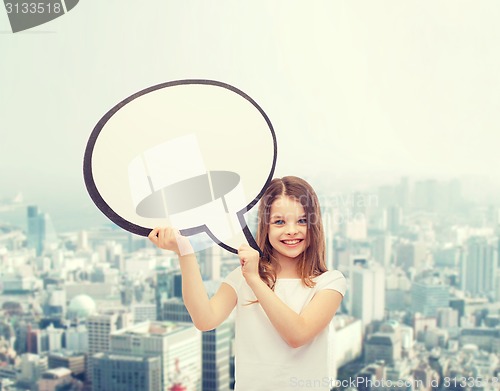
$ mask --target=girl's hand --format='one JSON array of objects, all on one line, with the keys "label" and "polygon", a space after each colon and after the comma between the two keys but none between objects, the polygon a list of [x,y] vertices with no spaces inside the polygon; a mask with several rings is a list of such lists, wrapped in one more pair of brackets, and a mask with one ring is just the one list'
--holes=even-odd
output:
[{"label": "girl's hand", "polygon": [[257,251],[247,244],[242,244],[238,250],[238,254],[242,268],[242,272],[244,277],[249,285],[255,281],[260,281],[259,268],[259,262],[260,256],[258,251]]},{"label": "girl's hand", "polygon": [[182,236],[179,231],[170,227],[156,227],[149,233],[148,237],[157,247],[163,249],[173,251],[180,256],[188,254],[195,253],[194,252],[189,241],[186,237]]}]

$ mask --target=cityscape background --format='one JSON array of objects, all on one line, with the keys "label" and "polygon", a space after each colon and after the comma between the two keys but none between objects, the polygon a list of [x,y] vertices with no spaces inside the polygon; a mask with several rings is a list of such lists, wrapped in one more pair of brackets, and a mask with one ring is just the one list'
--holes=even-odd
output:
[{"label": "cityscape background", "polygon": [[[317,186],[326,235],[328,268],[341,270],[348,279],[348,291],[334,320],[335,379],[330,379],[333,389],[351,389],[354,384],[334,382],[356,381],[356,388],[362,390],[496,389],[500,373],[500,284],[499,251],[500,204],[475,201],[465,196],[466,186],[458,179],[443,180],[403,177],[363,190],[339,191],[325,184]],[[175,254],[155,248],[146,238],[131,234],[105,220],[73,230],[60,230],[56,220],[35,204],[25,204],[21,193],[1,203],[0,222],[0,384],[6,390],[230,390],[234,385],[233,317],[214,330],[202,333],[195,329],[182,301],[180,272]],[[239,258],[215,245],[197,254],[203,278],[209,295],[214,293],[225,276],[239,265]],[[255,215],[250,213],[247,220],[255,231]],[[291,375],[291,383],[304,387],[312,385],[302,384]]]}]

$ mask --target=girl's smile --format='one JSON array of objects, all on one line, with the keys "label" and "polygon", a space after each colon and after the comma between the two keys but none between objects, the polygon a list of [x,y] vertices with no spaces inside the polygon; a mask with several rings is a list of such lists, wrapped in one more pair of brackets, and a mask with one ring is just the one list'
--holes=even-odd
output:
[{"label": "girl's smile", "polygon": [[302,241],[302,239],[295,239],[293,240],[282,240],[282,243],[285,243],[287,246],[292,247],[296,245]]}]

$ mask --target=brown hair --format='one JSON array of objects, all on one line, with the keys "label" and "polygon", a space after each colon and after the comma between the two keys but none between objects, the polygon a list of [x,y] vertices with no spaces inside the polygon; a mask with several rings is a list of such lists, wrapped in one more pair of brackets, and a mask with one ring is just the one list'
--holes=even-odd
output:
[{"label": "brown hair", "polygon": [[318,198],[312,187],[304,180],[294,176],[285,176],[287,177],[273,179],[260,200],[258,212],[258,226],[256,238],[257,243],[263,254],[259,263],[259,272],[261,279],[273,290],[277,277],[277,272],[280,266],[277,260],[273,255],[273,248],[268,238],[271,206],[276,199],[282,196],[289,196],[302,204],[307,222],[306,249],[299,257],[297,264],[297,271],[304,285],[310,287],[315,285],[313,278],[327,271],[325,259],[325,240]]}]

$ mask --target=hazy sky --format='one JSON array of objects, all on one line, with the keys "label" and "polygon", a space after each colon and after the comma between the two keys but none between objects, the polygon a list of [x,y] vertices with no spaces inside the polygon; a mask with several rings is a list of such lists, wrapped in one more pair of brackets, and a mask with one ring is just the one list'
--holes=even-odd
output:
[{"label": "hazy sky", "polygon": [[[81,199],[86,208],[91,208],[83,181],[82,162],[87,139],[97,122],[112,106],[133,93],[149,86],[172,80],[197,78],[223,81],[243,90],[259,103],[273,123],[278,141],[277,175],[291,174],[305,176],[315,173],[344,179],[352,177],[373,178],[403,174],[450,176],[478,173],[498,180],[500,132],[500,4],[497,0],[467,1],[417,0],[367,1],[255,1],[81,0],[74,9],[62,17],[26,32],[11,34],[6,11],[0,10],[0,129],[0,197],[6,197],[21,189],[32,198],[38,196],[62,202],[66,199]],[[241,144],[242,156],[250,163],[259,157],[257,151],[245,151]]]}]

